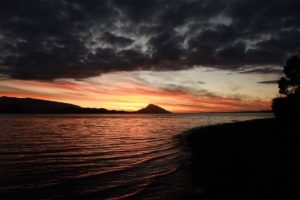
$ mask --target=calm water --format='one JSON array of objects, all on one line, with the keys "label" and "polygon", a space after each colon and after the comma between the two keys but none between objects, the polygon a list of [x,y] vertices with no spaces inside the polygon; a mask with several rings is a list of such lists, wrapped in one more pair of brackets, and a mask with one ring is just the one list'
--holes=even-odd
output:
[{"label": "calm water", "polygon": [[180,198],[180,195],[188,185],[188,181],[178,169],[184,158],[184,152],[175,136],[193,127],[228,122],[271,117],[271,114],[182,114],[160,115],[123,115],[0,115],[0,199],[7,198],[33,198],[56,199],[67,198],[72,199],[76,198],[107,199],[155,199]]}]

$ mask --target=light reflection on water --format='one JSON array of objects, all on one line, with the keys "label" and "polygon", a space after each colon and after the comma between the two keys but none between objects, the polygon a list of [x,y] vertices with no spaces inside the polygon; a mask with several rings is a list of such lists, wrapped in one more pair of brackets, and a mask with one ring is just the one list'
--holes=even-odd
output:
[{"label": "light reflection on water", "polygon": [[[124,114],[118,115],[0,115],[0,198],[28,197],[33,198],[81,198],[120,199],[124,198],[165,199],[175,187],[177,191],[184,190],[186,180],[184,176],[176,176],[177,170],[184,153],[175,136],[190,128],[227,122],[272,117],[272,114],[252,114],[243,113],[239,114],[182,114],[160,115],[128,115]],[[173,179],[176,183],[169,183]]]}]

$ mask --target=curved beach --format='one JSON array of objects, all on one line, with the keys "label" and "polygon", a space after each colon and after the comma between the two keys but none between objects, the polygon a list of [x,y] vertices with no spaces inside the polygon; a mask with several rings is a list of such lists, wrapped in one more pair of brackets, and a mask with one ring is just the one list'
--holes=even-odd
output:
[{"label": "curved beach", "polygon": [[287,125],[275,119],[259,119],[250,121],[222,124],[192,129],[185,134],[185,141],[191,157],[191,162],[187,168],[190,178],[192,186],[186,198],[189,199],[277,199],[298,199],[299,195],[299,127],[296,125]]}]

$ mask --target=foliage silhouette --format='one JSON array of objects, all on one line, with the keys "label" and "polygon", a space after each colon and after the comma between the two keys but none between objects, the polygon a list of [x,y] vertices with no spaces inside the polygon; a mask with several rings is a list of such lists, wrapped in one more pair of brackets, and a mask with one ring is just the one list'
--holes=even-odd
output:
[{"label": "foliage silhouette", "polygon": [[292,56],[287,62],[284,68],[285,77],[283,77],[278,81],[279,93],[287,96],[283,97],[274,98],[272,104],[272,109],[276,117],[288,121],[295,123],[298,123],[300,119],[300,54]]}]

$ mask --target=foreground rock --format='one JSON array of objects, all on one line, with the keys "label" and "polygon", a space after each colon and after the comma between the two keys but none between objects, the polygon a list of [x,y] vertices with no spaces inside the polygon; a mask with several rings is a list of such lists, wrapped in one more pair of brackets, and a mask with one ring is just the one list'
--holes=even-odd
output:
[{"label": "foreground rock", "polygon": [[257,120],[197,128],[188,132],[185,139],[189,150],[191,154],[191,164],[188,169],[192,185],[191,190],[186,198],[193,199],[288,199],[298,199],[299,195],[299,126],[295,125],[293,126],[284,124],[274,119],[265,119],[263,120]]}]

